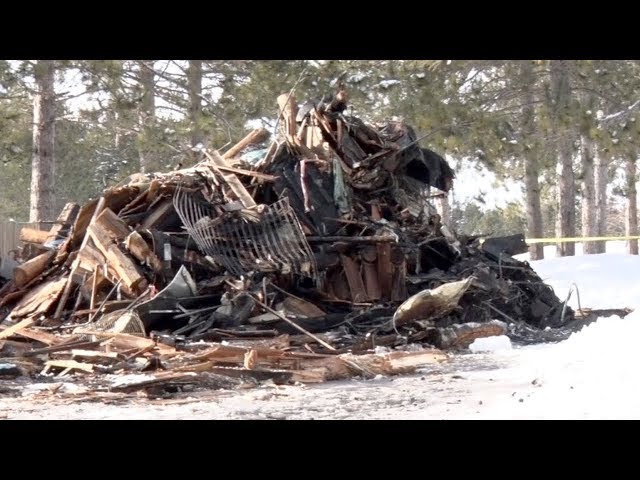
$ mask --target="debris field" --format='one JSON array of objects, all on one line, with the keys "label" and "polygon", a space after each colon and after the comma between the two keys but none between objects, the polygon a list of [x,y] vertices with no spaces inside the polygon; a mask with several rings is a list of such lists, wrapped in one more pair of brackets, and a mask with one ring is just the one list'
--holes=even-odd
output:
[{"label": "debris field", "polygon": [[525,263],[511,257],[527,250],[523,235],[495,238],[457,235],[441,218],[432,202],[434,195],[451,190],[455,174],[441,155],[421,146],[414,130],[401,119],[371,125],[346,114],[347,92],[341,88],[334,94],[298,105],[292,93],[277,98],[280,115],[274,140],[264,128],[255,130],[225,152],[201,149],[201,160],[192,167],[168,172],[133,175],[85,205],[67,204],[49,231],[22,228],[21,261],[0,289],[0,373],[0,378],[19,375],[84,376],[100,391],[127,391],[183,385],[226,386],[243,382],[319,382],[355,376],[367,377],[411,372],[427,364],[444,361],[451,352],[465,350],[475,338],[503,334],[520,343],[560,340],[595,317],[581,311],[575,312]]}]

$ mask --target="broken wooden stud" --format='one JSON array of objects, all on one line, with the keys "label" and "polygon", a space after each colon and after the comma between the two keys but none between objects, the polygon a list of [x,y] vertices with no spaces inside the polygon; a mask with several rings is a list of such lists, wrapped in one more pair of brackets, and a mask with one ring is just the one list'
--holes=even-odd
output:
[{"label": "broken wooden stud", "polygon": [[[53,320],[58,320],[61,316],[68,298],[75,273],[78,267],[79,261],[77,257],[73,264],[67,282],[62,293],[61,299],[59,301],[53,316]],[[101,196],[96,205],[89,223],[89,225],[95,220],[105,206],[105,196]],[[81,251],[86,245],[89,240],[89,236],[88,231],[85,230],[83,239],[79,249]],[[80,220],[79,214],[74,228],[76,228]]]},{"label": "broken wooden stud", "polygon": [[51,250],[41,254],[20,265],[14,269],[14,281],[18,287],[23,287],[30,281],[35,278],[44,271],[56,255],[55,251]]},{"label": "broken wooden stud", "polygon": [[254,130],[248,134],[235,145],[234,145],[221,156],[225,159],[231,159],[238,155],[243,149],[250,145],[262,143],[268,139],[270,134],[265,128],[261,127]]}]

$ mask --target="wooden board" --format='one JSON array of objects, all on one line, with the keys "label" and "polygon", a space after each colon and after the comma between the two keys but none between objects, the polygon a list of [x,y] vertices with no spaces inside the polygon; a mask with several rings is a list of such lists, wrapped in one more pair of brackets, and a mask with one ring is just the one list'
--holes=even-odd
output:
[{"label": "wooden board", "polygon": [[153,375],[145,375],[145,377],[138,381],[131,382],[124,384],[115,385],[111,387],[111,391],[131,391],[143,388],[158,386],[164,383],[176,382],[180,383],[192,381],[193,382],[197,381],[198,375],[192,372],[163,372]]},{"label": "wooden board", "polygon": [[108,265],[114,269],[118,277],[127,288],[139,294],[147,287],[148,283],[132,259],[123,253],[113,241],[110,237],[110,234],[97,224],[93,224],[88,227],[88,232],[91,238],[105,258]]},{"label": "wooden board", "polygon": [[204,151],[205,154],[209,160],[208,164],[213,170],[218,172],[224,179],[228,186],[243,204],[245,208],[254,207],[257,205],[253,198],[239,180],[236,175],[232,174],[223,175],[220,171],[218,167],[227,167],[228,165],[226,161],[222,158],[218,152],[214,150],[213,152]]},{"label": "wooden board", "polygon": [[68,340],[65,337],[34,329],[29,328],[25,328],[16,333],[16,334],[23,337],[38,341],[47,345],[58,345],[63,343]]},{"label": "wooden board", "polygon": [[89,272],[93,272],[101,268],[106,262],[104,255],[93,245],[93,242],[89,242],[78,252],[77,261],[77,267]]},{"label": "wooden board", "polygon": [[49,266],[56,254],[55,250],[51,250],[41,254],[18,266],[14,270],[14,280],[17,287],[22,287],[38,276],[40,274]]},{"label": "wooden board", "polygon": [[93,350],[72,349],[71,352],[72,357],[76,357],[96,359],[106,359],[111,360],[118,359],[121,355],[117,352],[104,352]]},{"label": "wooden board", "polygon": [[157,256],[141,235],[137,232],[133,232],[127,236],[124,242],[125,246],[138,261],[144,265],[150,266],[156,273],[160,273],[163,268],[161,260]]},{"label": "wooden board", "polygon": [[143,229],[149,229],[154,227],[160,223],[173,213],[174,209],[172,200],[169,198],[165,198],[159,202],[142,222],[140,228]]},{"label": "wooden board", "polygon": [[98,225],[112,240],[122,240],[130,233],[130,229],[123,220],[118,217],[111,209],[105,208],[96,218],[94,221],[94,225]]},{"label": "wooden board", "polygon": [[18,332],[23,329],[33,325],[35,319],[31,318],[28,318],[21,321],[14,325],[7,328],[0,332],[0,339],[6,338]]},{"label": "wooden board", "polygon": [[255,144],[261,143],[265,141],[269,138],[269,132],[265,128],[261,127],[254,130],[248,134],[241,140],[235,145],[231,147],[228,151],[224,153],[223,158],[227,159],[231,159],[237,155],[245,148],[250,145]]},{"label": "wooden board", "polygon": [[342,254],[340,256],[351,294],[352,301],[356,303],[365,302],[368,300],[363,280],[360,271],[359,265],[349,256]]},{"label": "wooden board", "polygon": [[92,373],[94,368],[92,364],[78,362],[74,360],[50,360],[45,363],[46,367],[56,367],[65,369],[69,369],[80,370],[88,373]]},{"label": "wooden board", "polygon": [[23,317],[29,315],[37,315],[46,313],[49,309],[57,300],[65,287],[67,281],[67,277],[64,277],[48,281],[31,290],[16,306],[10,314],[13,318],[18,317]]},{"label": "wooden board", "polygon": [[172,347],[158,343],[153,340],[144,337],[121,333],[104,332],[86,329],[78,329],[77,333],[81,334],[94,335],[100,338],[108,339],[110,347],[124,350],[141,349],[145,349],[150,347],[157,351],[161,356],[172,356],[177,354],[177,351]]}]

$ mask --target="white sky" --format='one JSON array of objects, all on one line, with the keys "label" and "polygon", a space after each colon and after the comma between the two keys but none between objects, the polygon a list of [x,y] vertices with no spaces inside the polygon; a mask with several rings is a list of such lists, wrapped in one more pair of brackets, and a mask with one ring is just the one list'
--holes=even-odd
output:
[{"label": "white sky", "polygon": [[523,196],[522,192],[523,182],[514,181],[506,183],[497,180],[496,176],[491,172],[486,169],[479,170],[475,168],[475,162],[468,159],[456,159],[446,154],[446,160],[455,171],[456,175],[454,182],[454,190],[449,202],[457,201],[463,204],[472,201],[479,195],[484,198],[485,204],[478,204],[483,208],[505,207],[509,202],[518,201],[522,203]]}]

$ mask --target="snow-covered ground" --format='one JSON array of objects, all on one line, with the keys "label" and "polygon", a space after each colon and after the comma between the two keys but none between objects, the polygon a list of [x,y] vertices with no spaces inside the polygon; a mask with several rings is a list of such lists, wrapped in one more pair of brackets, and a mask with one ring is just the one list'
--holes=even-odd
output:
[{"label": "snow-covered ground", "polygon": [[[74,386],[67,384],[35,393],[33,386],[25,388],[23,399],[0,397],[0,418],[177,418],[245,419],[254,418],[285,419],[511,419],[515,418],[536,419],[632,419],[640,418],[640,376],[637,372],[640,355],[637,345],[640,338],[640,257],[624,254],[624,242],[610,242],[606,254],[555,258],[553,247],[546,247],[547,259],[530,264],[554,288],[559,297],[564,298],[574,283],[577,287],[582,306],[596,308],[632,308],[637,310],[623,319],[616,317],[602,318],[574,334],[565,342],[514,348],[505,336],[477,341],[469,354],[455,356],[452,360],[410,376],[339,382],[310,386],[264,386],[248,391],[194,393],[192,397],[167,403],[137,397],[123,404],[108,404],[75,400],[71,394]],[[576,308],[579,300],[574,292],[569,303]],[[75,387],[75,391],[82,397],[82,388]]]}]

